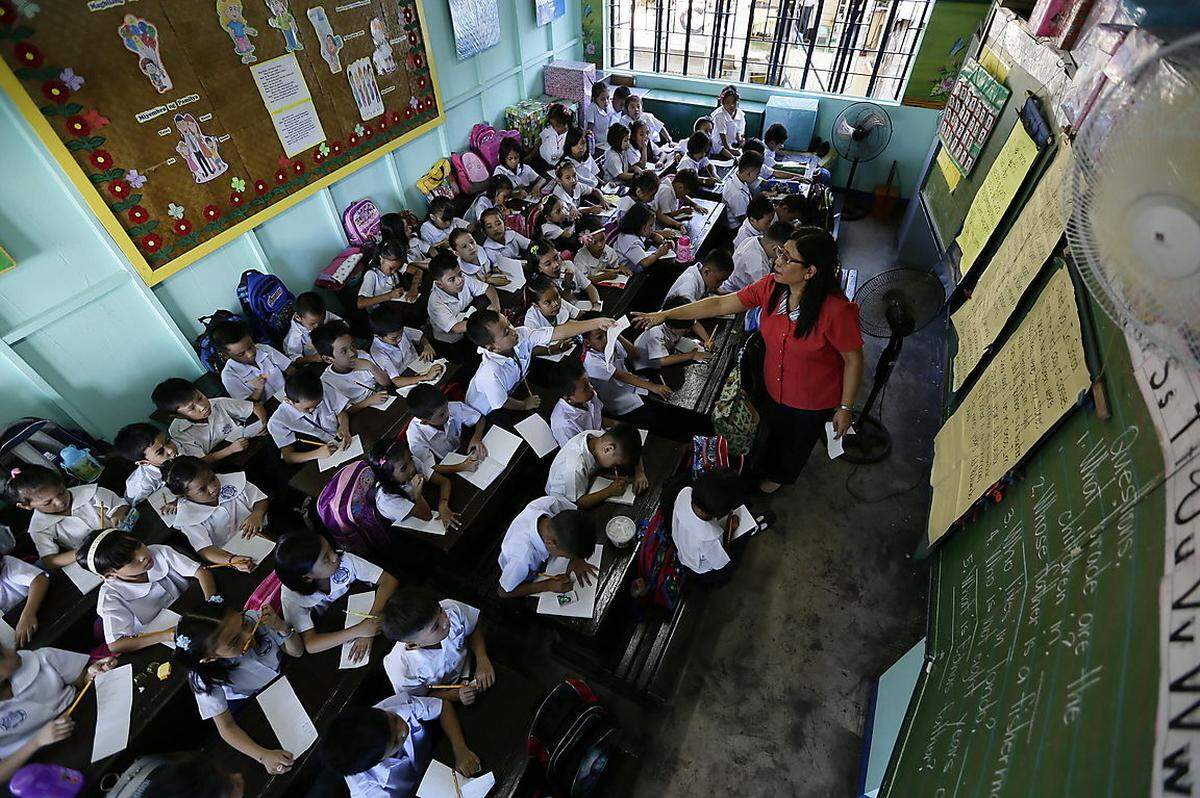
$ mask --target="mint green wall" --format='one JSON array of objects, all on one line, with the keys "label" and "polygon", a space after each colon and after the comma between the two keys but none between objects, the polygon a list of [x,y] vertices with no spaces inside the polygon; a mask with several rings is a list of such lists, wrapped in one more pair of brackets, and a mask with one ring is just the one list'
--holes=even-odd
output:
[{"label": "mint green wall", "polygon": [[0,187],[0,242],[18,262],[17,268],[0,276],[0,426],[21,415],[38,415],[82,426],[108,438],[123,424],[146,417],[150,410],[149,391],[158,380],[173,375],[192,377],[202,372],[188,342],[200,328],[195,319],[219,307],[236,308],[234,291],[241,273],[249,267],[276,274],[298,293],[309,288],[316,273],[345,245],[338,213],[351,200],[370,195],[386,210],[400,205],[420,209],[423,205],[413,185],[433,161],[463,147],[471,126],[481,121],[500,123],[504,108],[523,97],[541,95],[541,66],[553,58],[577,60],[581,57],[579,4],[567,3],[568,14],[545,27],[534,25],[534,0],[500,0],[501,44],[465,62],[456,60],[446,0],[425,0],[427,21],[447,122],[244,235],[150,290],[141,282],[5,94],[0,93],[0,161],[6,168]]}]

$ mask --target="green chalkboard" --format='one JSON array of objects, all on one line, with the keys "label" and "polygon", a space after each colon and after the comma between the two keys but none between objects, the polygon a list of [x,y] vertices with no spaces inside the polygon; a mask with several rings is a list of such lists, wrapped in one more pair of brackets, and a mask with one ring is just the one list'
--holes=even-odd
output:
[{"label": "green chalkboard", "polygon": [[1164,489],[1157,486],[1164,466],[1154,430],[1134,377],[1123,335],[1103,314],[1096,312],[1095,354],[1102,366],[1112,418],[1104,422],[1091,408],[1075,408],[1026,460],[1002,499],[947,536],[932,555],[927,668],[919,681],[879,796],[886,798],[1131,796],[1148,794],[1153,752],[1159,647],[1158,594],[1163,568]]}]

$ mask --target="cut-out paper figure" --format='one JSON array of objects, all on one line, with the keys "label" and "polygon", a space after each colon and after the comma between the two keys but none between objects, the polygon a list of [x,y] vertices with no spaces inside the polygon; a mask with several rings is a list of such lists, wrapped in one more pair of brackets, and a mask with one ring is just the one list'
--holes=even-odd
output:
[{"label": "cut-out paper figure", "polygon": [[242,63],[247,64],[256,62],[258,58],[254,55],[255,45],[250,41],[250,37],[258,37],[258,30],[246,24],[242,0],[216,0],[216,7],[220,25],[226,31],[233,41],[235,54],[239,56]]},{"label": "cut-out paper figure", "polygon": [[318,6],[307,11],[307,15],[313,27],[320,46],[322,56],[326,61],[333,75],[342,72],[342,66],[340,62],[340,51],[344,47],[342,36],[334,34],[329,20],[323,7]]},{"label": "cut-out paper figure", "polygon": [[205,134],[193,114],[177,114],[172,117],[181,140],[176,144],[176,151],[181,155],[198,184],[207,182],[228,170],[228,165],[219,155],[217,138]]},{"label": "cut-out paper figure", "polygon": [[287,0],[264,0],[267,7],[271,14],[268,20],[270,26],[279,30],[284,38],[286,50],[290,52],[305,49],[299,39],[296,18],[290,13]]},{"label": "cut-out paper figure", "polygon": [[375,79],[375,75],[371,60],[365,57],[356,60],[347,66],[346,74],[357,106],[362,120],[367,121],[382,114],[385,110],[381,96]]},{"label": "cut-out paper figure", "polygon": [[380,74],[387,74],[397,70],[397,65],[389,39],[387,29],[383,19],[375,16],[369,23],[370,34],[375,45],[375,49],[372,56],[376,72]]},{"label": "cut-out paper figure", "polygon": [[155,90],[162,95],[173,88],[172,82],[162,62],[159,47],[159,40],[156,26],[142,18],[129,14],[124,17],[123,23],[117,30],[126,49],[138,56],[138,68],[150,81]]}]

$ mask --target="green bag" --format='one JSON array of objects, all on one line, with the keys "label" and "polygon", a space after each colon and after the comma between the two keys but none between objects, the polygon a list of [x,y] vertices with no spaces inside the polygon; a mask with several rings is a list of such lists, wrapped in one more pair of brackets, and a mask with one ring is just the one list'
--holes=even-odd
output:
[{"label": "green bag", "polygon": [[714,408],[712,419],[714,432],[727,440],[729,453],[736,455],[747,455],[752,447],[760,419],[760,415],[741,384],[740,368],[733,368],[727,376],[723,384]]}]

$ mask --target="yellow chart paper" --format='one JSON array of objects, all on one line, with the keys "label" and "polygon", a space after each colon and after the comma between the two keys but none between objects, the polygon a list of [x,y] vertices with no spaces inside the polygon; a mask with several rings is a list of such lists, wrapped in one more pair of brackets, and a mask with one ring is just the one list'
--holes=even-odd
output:
[{"label": "yellow chart paper", "polygon": [[962,252],[959,267],[962,274],[967,274],[1001,220],[1020,187],[1037,155],[1037,147],[1018,119],[974,199],[964,222],[963,229],[956,240]]},{"label": "yellow chart paper", "polygon": [[1064,143],[978,281],[971,297],[952,315],[952,320],[958,340],[958,348],[953,367],[953,390],[957,391],[980,361],[986,348],[994,342],[1017,305],[1063,236],[1067,212],[1062,193],[1073,156],[1069,147]]},{"label": "yellow chart paper", "polygon": [[955,190],[962,176],[957,167],[944,147],[939,149],[936,162],[951,192]]},{"label": "yellow chart paper", "polygon": [[927,536],[930,544],[935,543],[977,498],[1008,472],[1073,405],[1090,383],[1082,342],[1079,315],[1073,286],[1066,268],[1058,269],[1016,331],[986,369],[976,385],[936,436],[931,481],[933,493]]}]

